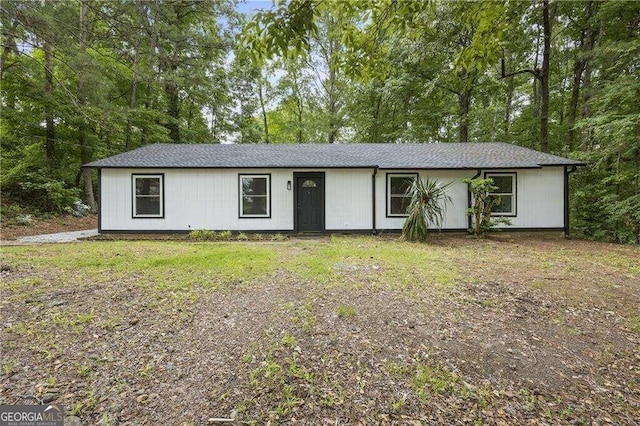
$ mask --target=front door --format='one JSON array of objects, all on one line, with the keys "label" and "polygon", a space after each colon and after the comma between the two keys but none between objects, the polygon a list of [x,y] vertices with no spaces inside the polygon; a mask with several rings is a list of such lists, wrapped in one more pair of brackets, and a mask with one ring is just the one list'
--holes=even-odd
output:
[{"label": "front door", "polygon": [[295,182],[296,216],[296,230],[299,232],[324,232],[324,173],[294,173]]}]

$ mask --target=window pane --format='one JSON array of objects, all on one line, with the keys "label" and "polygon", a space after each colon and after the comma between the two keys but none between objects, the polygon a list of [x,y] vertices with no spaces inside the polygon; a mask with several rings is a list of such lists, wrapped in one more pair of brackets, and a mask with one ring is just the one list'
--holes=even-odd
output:
[{"label": "window pane", "polygon": [[136,177],[136,195],[160,195],[160,178],[146,178]]},{"label": "window pane", "polygon": [[410,203],[411,199],[410,197],[394,197],[392,196],[390,200],[390,214],[398,215],[402,215],[406,214],[407,209]]},{"label": "window pane", "polygon": [[136,197],[136,215],[160,215],[160,197]]},{"label": "window pane", "polygon": [[261,196],[243,196],[243,215],[267,215],[267,197]]},{"label": "window pane", "polygon": [[310,180],[305,180],[302,185],[303,188],[313,188],[317,187],[316,181],[308,179]]},{"label": "window pane", "polygon": [[499,199],[499,203],[493,206],[492,211],[492,212],[499,213],[512,213],[512,200],[513,196],[511,195],[502,195],[498,197]]},{"label": "window pane", "polygon": [[509,175],[502,176],[498,176],[494,175],[489,178],[493,179],[494,185],[499,188],[494,191],[497,193],[512,193],[513,189],[513,176],[507,176]]},{"label": "window pane", "polygon": [[401,195],[405,194],[408,189],[411,185],[413,181],[414,177],[390,177],[390,194]]},{"label": "window pane", "polygon": [[268,202],[269,203],[268,195],[269,176],[265,175],[252,176],[246,175],[240,175],[241,191],[241,209],[240,216],[243,217],[254,216],[261,217],[267,217],[269,214]]},{"label": "window pane", "polygon": [[243,177],[242,179],[243,195],[267,195],[267,177]]}]

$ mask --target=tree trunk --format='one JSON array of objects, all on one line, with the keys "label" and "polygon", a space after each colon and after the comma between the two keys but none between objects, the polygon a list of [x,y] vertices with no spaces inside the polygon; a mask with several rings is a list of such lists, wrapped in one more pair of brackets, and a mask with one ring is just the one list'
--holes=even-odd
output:
[{"label": "tree trunk", "polygon": [[338,131],[337,108],[337,100],[335,80],[336,79],[335,70],[331,70],[329,74],[329,85],[330,89],[329,96],[329,122],[328,143],[335,143],[337,136]]},{"label": "tree trunk", "polygon": [[125,132],[125,151],[129,151],[132,145],[131,142],[131,138],[132,124],[131,115],[136,106],[137,99],[137,95],[139,59],[140,55],[137,46],[135,49],[134,58],[132,79],[130,89],[129,108]]},{"label": "tree trunk", "polygon": [[83,166],[82,171],[82,176],[84,184],[84,189],[85,199],[89,208],[91,213],[97,213],[98,209],[97,202],[95,201],[95,197],[93,189],[92,178],[92,170]]},{"label": "tree trunk", "polygon": [[538,26],[538,31],[536,37],[536,47],[534,63],[534,75],[532,91],[533,100],[532,101],[532,116],[533,120],[532,133],[534,136],[534,144],[533,148],[538,148],[539,142],[539,130],[538,123],[540,115],[540,99],[538,87],[539,87],[539,68],[538,68],[540,53],[540,31]]},{"label": "tree trunk", "polygon": [[471,97],[469,92],[458,93],[459,109],[459,142],[468,142],[468,117]]},{"label": "tree trunk", "polygon": [[591,25],[591,20],[593,15],[592,0],[586,0],[585,7],[586,28],[582,29],[580,39],[580,46],[583,48],[574,64],[573,75],[573,83],[571,101],[569,108],[567,122],[568,129],[566,142],[567,148],[571,151],[575,150],[576,146],[576,136],[574,127],[578,112],[578,107],[580,99],[580,94],[581,84],[593,46],[593,31],[589,29]]},{"label": "tree trunk", "polygon": [[507,90],[505,100],[505,105],[503,125],[503,138],[506,143],[510,138],[510,126],[513,103],[514,85],[513,79],[509,79],[507,86]]},{"label": "tree trunk", "polygon": [[[592,68],[587,62],[584,72],[583,85],[582,108],[582,118],[586,118],[590,116],[591,81]],[[591,132],[588,128],[586,131],[586,136],[582,136],[584,140],[581,142],[586,142],[586,144],[591,150]]]},{"label": "tree trunk", "polygon": [[370,134],[370,142],[375,142],[373,143],[381,142],[379,133],[379,129],[378,124],[380,120],[380,115],[382,103],[382,95],[376,95],[375,103],[376,101],[375,107],[373,125]]},{"label": "tree trunk", "polygon": [[211,117],[210,121],[211,125],[211,134],[212,140],[216,143],[220,143],[219,136],[217,131],[218,127],[218,121],[219,123],[217,111],[213,105],[209,106],[211,113],[210,115]]},{"label": "tree trunk", "polygon": [[[155,19],[150,9],[151,3],[140,0],[135,0],[139,15],[142,17],[142,24],[145,30],[146,35],[150,40],[150,49],[146,49],[145,61],[143,59],[144,69],[146,71],[141,74],[142,80],[139,84],[140,93],[137,96],[143,104],[145,111],[149,111],[155,108],[153,92],[158,85],[158,76],[162,75],[162,71],[159,56],[160,49],[158,28],[154,28]],[[145,119],[141,124],[140,146],[146,146],[151,142],[149,139],[150,131]],[[160,121],[156,119],[155,123],[162,125]]]},{"label": "tree trunk", "polygon": [[292,72],[293,80],[293,94],[295,98],[296,106],[296,139],[297,143],[304,143],[303,120],[304,108],[303,99],[298,80],[299,76],[297,71]]},{"label": "tree trunk", "polygon": [[585,61],[581,58],[575,61],[573,69],[573,75],[572,92],[567,119],[567,127],[568,127],[566,143],[567,148],[572,152],[575,148],[575,131],[574,127],[577,114],[582,76],[585,66]]},{"label": "tree trunk", "polygon": [[491,100],[489,105],[492,111],[492,116],[491,137],[491,141],[493,141],[497,140],[496,136],[497,130],[497,125],[499,112],[497,107],[494,107],[493,102]]},{"label": "tree trunk", "polygon": [[543,0],[543,57],[542,68],[540,73],[541,89],[541,114],[540,119],[541,141],[541,148],[542,152],[548,152],[548,127],[549,101],[549,86],[550,68],[551,46],[551,23],[549,7],[549,0]]},{"label": "tree trunk", "polygon": [[[332,63],[329,63],[328,100],[329,125],[328,132],[328,143],[335,143],[338,131],[337,108],[337,92],[336,81],[337,77],[336,70],[336,64]],[[334,53],[333,41],[330,41],[330,58],[333,59]]]},{"label": "tree trunk", "polygon": [[[151,94],[151,82],[147,81],[144,85],[144,106],[147,111],[151,110],[152,106],[150,92]],[[145,146],[145,145],[149,144],[149,130],[147,125],[143,124],[141,131],[140,142],[141,146]]]},{"label": "tree trunk", "polygon": [[[80,70],[78,76],[78,83],[77,94],[79,110],[78,127],[78,140],[81,151],[81,162],[85,164],[91,161],[92,154],[87,139],[87,125],[86,120],[83,115],[87,101],[86,94],[86,70]],[[90,169],[82,168],[82,175],[84,183],[84,198],[92,213],[97,213],[97,204],[94,196],[91,171]],[[80,55],[86,58],[87,44],[87,36],[88,32],[87,27],[87,0],[80,0]]]},{"label": "tree trunk", "polygon": [[180,117],[179,94],[177,83],[171,78],[165,83],[165,91],[167,98],[167,112],[169,119],[166,126],[169,131],[171,140],[174,143],[180,143],[180,130],[179,121]]},{"label": "tree trunk", "polygon": [[186,129],[189,130],[191,129],[192,125],[195,115],[195,108],[196,110],[194,103],[192,99],[191,98],[188,102],[187,107],[187,118]]},{"label": "tree trunk", "polygon": [[303,108],[302,101],[299,96],[298,98],[297,96],[297,143],[303,143],[304,141],[302,125],[303,117]]},{"label": "tree trunk", "polygon": [[50,42],[44,41],[45,83],[45,157],[48,175],[49,177],[53,177],[56,170],[55,151],[55,125],[53,109],[53,73],[54,69],[53,54],[53,48]]},{"label": "tree trunk", "polygon": [[636,195],[640,194],[640,126],[637,127],[636,136],[637,140],[636,144],[635,155],[634,159],[635,159],[635,172],[634,187],[634,194]]},{"label": "tree trunk", "polygon": [[558,109],[559,111],[559,125],[561,128],[564,124],[565,116],[565,112],[566,96],[568,84],[569,76],[568,77],[569,72],[568,65],[563,78],[560,89],[559,97],[560,101],[560,105]]},{"label": "tree trunk", "polygon": [[258,83],[258,92],[261,111],[263,122],[263,126],[265,143],[270,144],[269,137],[268,118],[265,106],[263,90],[263,83],[262,72],[260,72],[260,77]]},{"label": "tree trunk", "polygon": [[[582,118],[586,118],[590,116],[591,83],[592,69],[590,58],[598,33],[598,29],[594,29],[590,21],[586,32],[585,43],[585,58],[582,102]],[[589,150],[591,149],[593,132],[589,129],[586,130],[586,135],[582,135],[582,139],[581,144],[587,143],[586,144]]]}]

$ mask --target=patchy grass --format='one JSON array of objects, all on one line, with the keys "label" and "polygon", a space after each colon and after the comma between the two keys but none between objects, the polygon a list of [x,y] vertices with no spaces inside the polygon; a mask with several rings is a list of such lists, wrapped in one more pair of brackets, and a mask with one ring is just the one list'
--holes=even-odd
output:
[{"label": "patchy grass", "polygon": [[17,395],[45,398],[63,404],[86,423],[202,423],[215,416],[253,424],[301,421],[308,423],[508,423],[633,423],[640,415],[640,252],[638,248],[550,238],[518,238],[507,234],[481,240],[433,235],[428,244],[414,244],[391,238],[337,237],[308,240],[264,237],[260,242],[103,241],[60,245],[2,247],[2,263],[8,265],[0,283],[0,354],[2,381],[0,404],[18,404]]},{"label": "patchy grass", "polygon": [[[213,243],[194,243],[166,242],[161,244],[126,242],[104,242],[92,243],[82,243],[82,249],[69,251],[69,246],[61,245],[50,245],[44,250],[40,247],[14,247],[6,250],[5,260],[18,269],[52,269],[66,282],[83,281],[88,273],[99,279],[103,276],[108,279],[136,276],[139,282],[155,283],[162,289],[194,286],[215,287],[243,283],[272,272],[276,268],[278,255],[267,247],[255,247],[248,243],[238,243],[226,246]],[[40,277],[28,277],[26,284],[38,285]]]},{"label": "patchy grass", "polygon": [[303,278],[339,286],[348,285],[357,287],[368,286],[403,289],[429,289],[445,287],[454,284],[459,275],[452,258],[447,255],[447,247],[440,252],[428,246],[396,240],[377,240],[369,237],[349,236],[332,236],[330,240],[309,244],[300,243],[294,246],[298,248],[297,255],[291,257],[289,267]]},{"label": "patchy grass", "polygon": [[355,316],[356,314],[356,310],[352,306],[344,305],[340,304],[336,309],[336,313],[338,317],[343,318],[351,318]]}]

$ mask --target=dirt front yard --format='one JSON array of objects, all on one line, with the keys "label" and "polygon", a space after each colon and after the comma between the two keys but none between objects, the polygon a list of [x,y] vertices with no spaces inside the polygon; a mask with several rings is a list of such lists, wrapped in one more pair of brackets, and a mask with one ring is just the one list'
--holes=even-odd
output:
[{"label": "dirt front yard", "polygon": [[640,248],[546,237],[516,237],[505,234],[487,240],[434,235],[428,244],[411,244],[391,238],[337,237],[308,240],[208,243],[153,241],[101,241],[39,246],[2,247],[2,282],[0,288],[1,404],[21,403],[27,397],[61,404],[87,424],[213,424],[222,418],[251,423],[301,422],[310,424],[429,423],[543,424],[582,423],[634,424],[640,416]]}]

